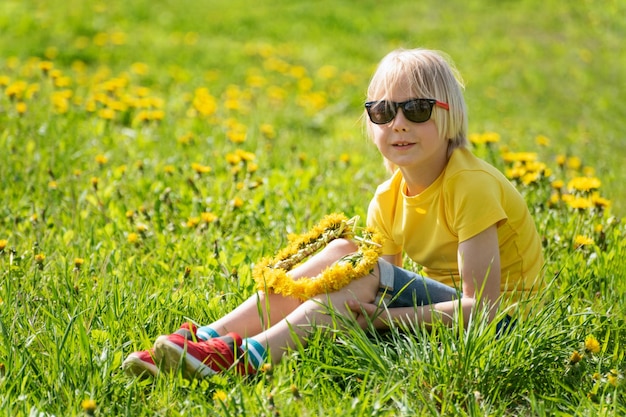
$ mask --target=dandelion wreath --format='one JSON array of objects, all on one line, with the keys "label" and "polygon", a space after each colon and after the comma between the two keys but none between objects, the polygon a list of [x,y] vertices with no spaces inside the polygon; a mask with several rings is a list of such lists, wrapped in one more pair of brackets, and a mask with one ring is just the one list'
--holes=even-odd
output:
[{"label": "dandelion wreath", "polygon": [[[326,216],[314,227],[307,233],[300,235],[292,235],[288,237],[289,242],[287,246],[278,252],[275,258],[265,257],[254,267],[253,274],[258,290],[269,291],[287,296],[292,296],[304,301],[318,294],[334,292],[342,288],[353,280],[364,276],[372,271],[382,251],[382,237],[373,228],[363,228],[361,237],[355,235],[357,216],[349,219],[342,214],[335,213]],[[352,239],[357,243],[358,251],[340,259],[328,267],[318,275],[314,277],[302,277],[296,280],[292,279],[288,273],[292,269],[332,241],[338,238]]]}]

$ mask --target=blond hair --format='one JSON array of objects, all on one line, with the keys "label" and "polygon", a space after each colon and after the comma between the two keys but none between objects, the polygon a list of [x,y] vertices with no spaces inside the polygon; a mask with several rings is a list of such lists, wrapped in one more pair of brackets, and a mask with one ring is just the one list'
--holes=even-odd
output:
[{"label": "blond hair", "polygon": [[[367,101],[388,100],[391,91],[398,85],[408,83],[412,97],[435,99],[449,104],[449,111],[435,106],[431,116],[437,126],[440,136],[449,140],[448,155],[457,147],[469,147],[467,136],[468,125],[466,105],[463,94],[464,85],[460,75],[450,58],[445,54],[439,51],[417,48],[419,49],[398,49],[391,52],[381,60],[371,80],[367,93]],[[392,173],[396,167],[389,161],[385,159],[385,165]],[[371,122],[366,118],[368,131],[372,137]]]}]

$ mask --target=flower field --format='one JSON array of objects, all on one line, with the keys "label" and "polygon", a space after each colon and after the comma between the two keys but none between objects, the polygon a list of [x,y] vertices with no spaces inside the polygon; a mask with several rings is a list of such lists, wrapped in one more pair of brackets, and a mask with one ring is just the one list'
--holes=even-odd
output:
[{"label": "flower field", "polygon": [[[623,162],[626,108],[617,86],[625,84],[626,62],[618,52],[626,29],[620,18],[626,11],[622,2],[608,0],[602,9],[584,1],[571,4],[451,1],[439,8],[402,0],[388,7],[372,1],[258,2],[253,9],[244,0],[218,1],[106,2],[7,0],[0,16],[0,388],[0,413],[8,416],[157,415],[374,416],[417,415],[626,415],[626,230]],[[174,330],[185,321],[207,324],[239,304],[255,290],[253,267],[289,244],[288,235],[304,233],[331,212],[364,218],[374,188],[387,177],[381,159],[364,133],[362,107],[369,78],[378,60],[392,48],[424,46],[448,51],[465,77],[473,151],[502,170],[526,198],[543,240],[547,286],[528,317],[520,317],[513,331],[496,340],[493,326],[477,316],[467,328],[393,329],[384,335],[363,331],[336,317],[349,331],[320,329],[311,334],[308,346],[287,353],[284,362],[247,378],[228,373],[200,381],[189,381],[176,374],[151,380],[131,380],[119,370],[124,357],[134,350],[149,348],[157,336]]]}]

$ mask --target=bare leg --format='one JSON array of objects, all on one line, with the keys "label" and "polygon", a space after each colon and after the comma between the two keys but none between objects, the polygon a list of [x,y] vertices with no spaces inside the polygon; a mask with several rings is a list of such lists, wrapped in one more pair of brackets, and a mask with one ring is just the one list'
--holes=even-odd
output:
[{"label": "bare leg", "polygon": [[[254,294],[232,311],[210,325],[212,329],[223,335],[229,332],[234,332],[244,337],[258,334],[282,320],[303,304],[300,300],[278,294],[267,294],[261,291]],[[304,263],[291,271],[290,275],[295,279],[302,277],[310,277],[318,275],[322,270],[344,256],[354,252],[357,248],[353,242],[343,239],[337,239],[330,242],[327,246]]]},{"label": "bare leg", "polygon": [[311,330],[311,325],[327,325],[332,323],[332,318],[329,314],[326,306],[331,305],[334,311],[341,315],[348,316],[354,314],[346,307],[346,302],[350,299],[356,299],[362,302],[373,302],[379,288],[379,273],[377,265],[372,274],[354,281],[339,291],[326,295],[318,296],[301,304],[282,320],[263,332],[252,338],[268,348],[273,363],[278,363],[287,349],[295,348],[297,340],[305,344],[305,338]]}]

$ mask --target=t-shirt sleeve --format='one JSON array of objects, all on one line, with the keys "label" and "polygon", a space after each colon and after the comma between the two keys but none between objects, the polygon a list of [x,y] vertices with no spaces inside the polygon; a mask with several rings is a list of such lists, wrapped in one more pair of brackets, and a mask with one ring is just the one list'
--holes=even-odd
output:
[{"label": "t-shirt sleeve", "polygon": [[507,216],[503,202],[504,194],[501,183],[489,173],[482,171],[463,171],[450,179],[447,185],[446,212],[453,233],[457,235],[460,243],[473,237],[495,224],[499,226],[507,222]]}]

